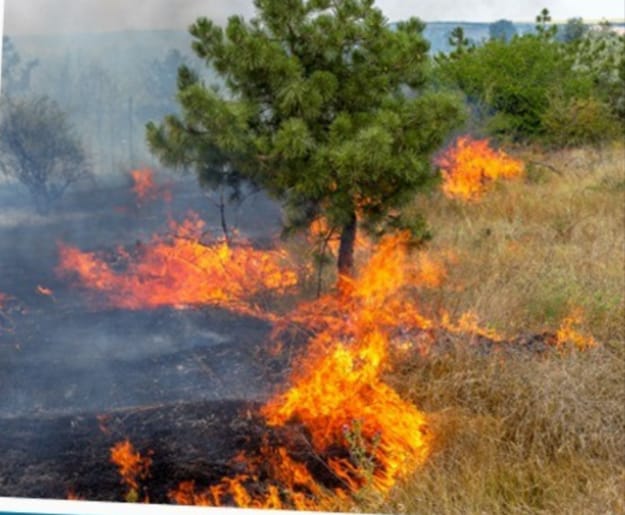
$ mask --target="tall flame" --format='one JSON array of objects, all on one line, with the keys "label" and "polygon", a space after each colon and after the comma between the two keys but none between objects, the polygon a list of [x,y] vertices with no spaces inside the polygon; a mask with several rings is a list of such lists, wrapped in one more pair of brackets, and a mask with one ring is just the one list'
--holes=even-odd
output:
[{"label": "tall flame", "polygon": [[148,456],[143,456],[135,450],[132,444],[129,440],[116,443],[110,450],[110,459],[117,467],[123,483],[129,488],[129,495],[138,495],[139,481],[146,479],[153,460]]},{"label": "tall flame", "polygon": [[[271,468],[273,478],[288,491],[276,499],[273,488],[251,495],[249,486],[256,480],[258,471],[253,458],[245,457],[250,470],[249,474],[225,479],[207,491],[198,493],[189,482],[183,484],[170,496],[177,503],[219,505],[226,499],[240,507],[294,507],[300,509],[317,508],[334,495],[342,496],[355,493],[366,484],[385,494],[401,478],[418,469],[426,460],[430,452],[430,438],[426,416],[413,405],[401,399],[395,391],[381,380],[393,331],[402,324],[408,327],[429,327],[432,323],[420,314],[414,304],[407,301],[398,292],[417,277],[406,258],[407,234],[384,239],[360,276],[339,294],[329,295],[300,307],[277,326],[275,337],[296,325],[314,333],[305,356],[298,361],[288,390],[274,397],[260,410],[268,424],[277,427],[304,426],[309,437],[308,444],[334,478],[335,487],[324,489],[307,466],[293,458],[287,448],[264,449],[261,460]],[[344,454],[336,456],[335,449],[345,449]]]},{"label": "tall flame", "polygon": [[468,136],[458,138],[453,146],[447,149],[445,153],[436,160],[436,164],[440,167],[443,178],[442,190],[447,197],[471,201],[479,200],[494,181],[501,178],[510,179],[522,176],[524,172],[524,167],[522,162],[511,157],[501,150],[492,150],[488,140],[475,140]]}]

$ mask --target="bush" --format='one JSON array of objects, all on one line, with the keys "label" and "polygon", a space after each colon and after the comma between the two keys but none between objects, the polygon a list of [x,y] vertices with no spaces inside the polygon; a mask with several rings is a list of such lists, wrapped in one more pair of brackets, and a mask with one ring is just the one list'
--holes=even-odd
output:
[{"label": "bush", "polygon": [[530,34],[513,38],[508,42],[498,39],[493,39],[467,53],[438,58],[439,65],[436,71],[443,86],[461,89],[478,114],[478,122],[491,134],[518,140],[536,140],[568,145],[570,135],[577,142],[595,142],[605,130],[604,136],[612,135],[614,123],[612,115],[605,117],[607,103],[592,98],[606,99],[598,90],[596,73],[589,67],[580,66],[572,49],[554,39]]},{"label": "bush", "polygon": [[565,147],[580,146],[586,144],[596,144],[617,136],[619,132],[619,126],[618,121],[607,104],[595,98],[582,99],[574,98],[566,100],[560,97],[551,98],[549,106],[542,116],[541,121],[545,131],[545,141],[558,147]]}]

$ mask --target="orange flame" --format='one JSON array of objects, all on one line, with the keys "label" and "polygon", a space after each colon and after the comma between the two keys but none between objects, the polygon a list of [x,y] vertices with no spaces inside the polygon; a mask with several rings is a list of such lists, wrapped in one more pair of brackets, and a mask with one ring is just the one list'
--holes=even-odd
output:
[{"label": "orange flame", "polygon": [[232,248],[223,241],[207,245],[200,242],[205,223],[193,214],[181,224],[171,223],[172,235],[168,238],[154,237],[152,241],[135,249],[135,256],[123,249],[118,249],[117,258],[126,265],[124,271],[116,271],[95,253],[83,252],[71,246],[59,245],[60,261],[57,271],[63,275],[75,275],[83,287],[101,292],[109,305],[131,310],[169,306],[181,306],[199,304],[213,304],[246,313],[261,314],[260,308],[249,300],[265,292],[284,293],[298,282],[295,269],[285,266],[286,254],[280,250],[259,251],[244,243]]},{"label": "orange flame", "polygon": [[122,482],[127,485],[130,490],[137,492],[139,488],[139,481],[147,478],[152,462],[151,457],[142,457],[140,453],[136,452],[132,444],[129,440],[117,443],[111,448],[110,455],[111,462],[117,466]]},{"label": "orange flame", "polygon": [[139,170],[132,170],[130,173],[133,181],[133,185],[132,189],[135,195],[138,205],[142,204],[147,201],[156,200],[161,197],[167,202],[171,201],[171,193],[169,188],[157,185],[154,179],[154,175],[152,171],[148,169],[141,169]]},{"label": "orange flame", "polygon": [[[385,238],[359,278],[351,283],[351,292],[340,297],[325,297],[295,314],[292,320],[306,320],[314,311],[327,314],[322,320],[313,316],[312,325],[322,324],[309,346],[311,352],[294,375],[292,388],[270,401],[261,411],[270,425],[283,425],[295,419],[311,430],[312,445],[321,454],[334,444],[348,445],[346,433],[351,432],[357,420],[363,436],[374,449],[372,459],[378,464],[374,476],[374,486],[386,492],[397,479],[424,462],[429,452],[425,416],[412,405],[401,400],[395,391],[382,382],[381,377],[389,345],[391,330],[397,323],[420,327],[428,326],[429,322],[397,295],[410,278],[402,272],[407,269],[405,245],[408,236],[402,234],[394,238]],[[337,461],[329,465],[338,477],[352,477],[348,462]],[[379,446],[371,444],[379,437]]]},{"label": "orange flame", "polygon": [[598,345],[596,340],[591,336],[580,333],[575,327],[578,326],[583,322],[583,312],[580,308],[576,308],[563,320],[556,334],[556,339],[558,347],[562,347],[567,344],[571,344],[579,350],[584,350],[595,347]]},{"label": "orange flame", "polygon": [[[256,482],[258,466],[254,459],[247,457],[250,473],[226,479],[204,492],[197,493],[191,483],[183,483],[171,496],[174,501],[183,504],[203,504],[217,506],[229,501],[239,507],[294,507],[298,509],[314,509],[333,496],[343,497],[369,485],[386,494],[397,481],[422,465],[430,454],[430,437],[426,416],[413,405],[401,399],[394,390],[383,382],[382,377],[392,333],[399,324],[409,327],[430,327],[432,322],[420,315],[414,304],[407,302],[398,291],[414,282],[416,275],[407,261],[407,234],[402,234],[384,239],[360,277],[349,282],[349,288],[337,295],[329,295],[301,307],[279,324],[275,332],[276,336],[294,326],[303,326],[314,333],[305,356],[301,359],[291,380],[292,387],[270,400],[260,411],[270,426],[287,426],[293,423],[304,425],[308,433],[312,452],[323,460],[338,486],[328,490],[320,485],[306,465],[293,459],[286,448],[263,449],[261,461],[272,470],[272,479],[281,484],[281,496],[272,488],[251,494],[250,485]],[[346,450],[344,455],[331,457],[337,448]]]},{"label": "orange flame", "polygon": [[510,179],[522,176],[524,172],[523,162],[512,158],[500,150],[493,150],[490,146],[488,140],[474,140],[468,136],[464,136],[457,139],[454,146],[450,147],[435,163],[441,168],[443,180],[442,190],[447,197],[471,201],[475,201],[480,199],[493,181],[501,178]]}]

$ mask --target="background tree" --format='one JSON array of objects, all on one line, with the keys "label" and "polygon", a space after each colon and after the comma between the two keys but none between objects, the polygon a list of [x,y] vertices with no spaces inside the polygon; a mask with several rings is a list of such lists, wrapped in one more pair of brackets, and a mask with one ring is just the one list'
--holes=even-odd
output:
[{"label": "background tree", "polygon": [[464,31],[462,27],[458,26],[451,31],[448,40],[449,44],[453,50],[450,54],[451,57],[458,57],[470,49],[470,43],[469,39],[465,37]]},{"label": "background tree", "polygon": [[553,39],[556,35],[558,30],[557,25],[551,23],[552,19],[549,11],[547,8],[543,8],[540,13],[535,17],[536,24],[535,28],[537,33],[539,37],[546,39]]},{"label": "background tree", "polygon": [[30,87],[31,74],[34,68],[39,64],[39,60],[31,60],[22,65],[22,60],[12,40],[7,36],[3,36],[2,55],[2,95],[9,95],[24,94]]},{"label": "background tree", "polygon": [[569,44],[568,50],[574,61],[573,68],[576,73],[590,75],[593,79],[595,95],[610,107],[611,114],[618,120],[621,130],[625,133],[625,35],[620,35],[612,30],[597,30],[587,31],[581,39]]},{"label": "background tree", "polygon": [[489,35],[490,39],[498,39],[506,42],[510,40],[517,35],[517,31],[515,26],[513,22],[505,19],[501,19],[495,22],[494,22],[489,25]]},{"label": "background tree", "polygon": [[424,25],[415,18],[391,28],[372,0],[255,0],[257,16],[247,23],[239,16],[231,17],[225,30],[202,17],[191,28],[194,51],[225,80],[226,90],[223,94],[205,86],[190,73],[180,79],[178,96],[182,109],[182,118],[169,116],[160,127],[149,124],[146,131],[153,150],[160,155],[166,154],[174,161],[199,163],[209,148],[242,173],[288,203],[305,207],[308,221],[321,214],[340,234],[338,265],[340,274],[350,274],[353,267],[353,251],[358,219],[373,226],[389,220],[389,215],[431,180],[429,155],[437,148],[460,117],[461,108],[453,96],[423,91],[427,84],[428,44],[422,36]]},{"label": "background tree", "polygon": [[578,17],[568,19],[562,30],[560,38],[564,43],[572,43],[581,41],[586,34],[589,30],[589,26],[584,23],[583,18]]},{"label": "background tree", "polygon": [[76,182],[90,175],[86,156],[64,113],[57,104],[46,97],[40,97],[35,99],[3,100],[0,112],[0,168],[5,175],[17,180],[27,188],[31,195],[37,210],[40,214],[47,214],[55,201],[62,197],[66,190]]}]

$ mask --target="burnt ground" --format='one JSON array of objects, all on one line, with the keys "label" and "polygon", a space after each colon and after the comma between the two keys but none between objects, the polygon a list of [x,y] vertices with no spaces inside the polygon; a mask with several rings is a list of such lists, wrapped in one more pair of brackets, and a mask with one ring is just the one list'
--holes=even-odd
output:
[{"label": "burnt ground", "polygon": [[[228,472],[229,460],[265,428],[251,414],[288,376],[287,361],[267,354],[269,323],[221,309],[201,308],[134,311],[95,309],[86,303],[83,293],[55,275],[58,240],[88,250],[104,250],[148,240],[152,233],[166,230],[168,215],[180,220],[189,209],[196,210],[218,235],[217,210],[191,181],[173,185],[173,204],[138,207],[126,186],[77,193],[67,198],[59,209],[44,217],[33,214],[20,195],[0,190],[0,292],[10,296],[0,315],[0,496],[65,498],[70,490],[87,499],[122,500],[125,492],[114,465],[109,462],[109,448],[127,437],[141,453],[153,452],[151,476],[144,484],[153,502],[167,502],[167,491],[183,480],[195,480],[199,484],[213,482]],[[279,227],[279,209],[264,198],[248,201],[238,214],[231,210],[231,220],[238,218],[241,233],[266,246]],[[37,293],[37,285],[53,290],[53,297]]]},{"label": "burnt ground", "polygon": [[0,496],[19,496],[41,498],[65,498],[70,494],[89,500],[123,501],[128,488],[121,483],[117,468],[110,460],[110,447],[127,437],[142,456],[151,456],[150,476],[141,482],[141,497],[148,495],[151,502],[160,503],[170,502],[168,492],[177,487],[181,481],[194,480],[199,488],[219,481],[221,477],[234,474],[230,461],[236,454],[259,439],[263,429],[255,419],[248,419],[248,413],[256,408],[256,404],[239,401],[207,401],[181,402],[155,407],[135,407],[117,411],[111,410],[99,418],[92,413],[76,413],[71,415],[24,417],[2,420],[2,433],[0,437]]},{"label": "burnt ground", "polygon": [[[180,221],[189,209],[196,210],[217,234],[219,225],[215,207],[191,184],[176,185],[171,206],[137,206],[127,187],[83,192],[67,199],[62,208],[46,217],[35,215],[22,205],[23,200],[0,191],[0,292],[9,295],[0,312],[0,496],[66,498],[71,493],[90,500],[123,500],[127,491],[110,459],[110,447],[127,438],[142,455],[150,455],[153,461],[148,478],[141,483],[142,495],[157,503],[169,502],[168,492],[182,481],[193,480],[199,488],[244,471],[232,460],[240,451],[258,452],[264,437],[285,446],[323,483],[331,486],[335,480],[305,446],[305,429],[294,426],[271,431],[256,414],[258,407],[277,389],[283,386],[289,374],[290,354],[301,347],[297,337],[286,343],[287,353],[272,356],[268,338],[272,327],[266,321],[211,307],[133,311],[94,308],[84,295],[54,273],[58,257],[57,241],[75,245],[82,249],[109,251],[119,246],[148,240],[154,232],[165,231],[169,215]],[[265,247],[279,228],[279,210],[263,198],[247,204],[239,215],[241,233]],[[510,349],[532,355],[549,349],[552,334],[521,336]],[[438,332],[424,339],[436,342],[436,352],[447,352],[457,338]],[[472,347],[477,352],[489,353],[506,346],[478,337]],[[52,297],[37,292],[38,285],[53,290]],[[345,453],[344,448],[327,451]]]}]

